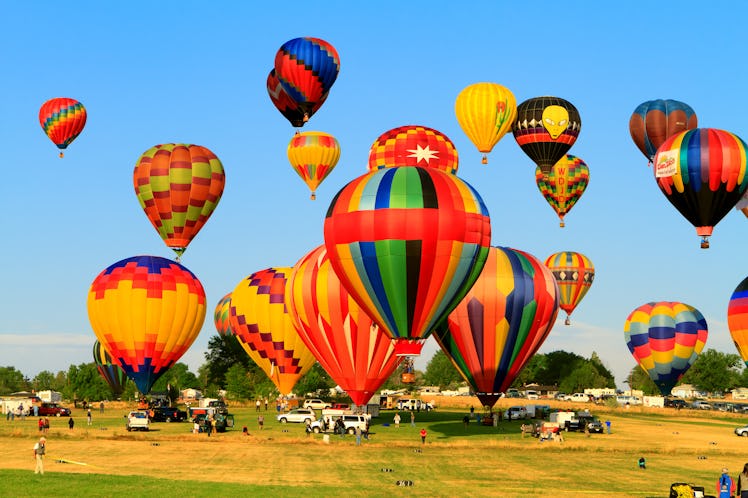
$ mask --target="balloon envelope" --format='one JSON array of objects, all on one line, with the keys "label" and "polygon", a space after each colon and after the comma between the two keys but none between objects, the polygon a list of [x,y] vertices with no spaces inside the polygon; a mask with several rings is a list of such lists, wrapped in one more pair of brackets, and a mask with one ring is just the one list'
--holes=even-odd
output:
[{"label": "balloon envelope", "polygon": [[498,142],[511,128],[517,116],[517,106],[515,97],[510,90],[496,83],[482,82],[469,85],[459,93],[455,103],[455,113],[459,124],[463,131],[480,152],[484,153],[483,164],[488,163],[485,154],[489,153]]},{"label": "balloon envelope", "polygon": [[[41,107],[39,113],[39,121],[42,128],[49,138],[60,150],[64,150],[82,131],[86,123],[87,115],[86,109],[79,101],[69,98],[54,98],[45,102]],[[60,158],[64,154],[60,152]]]},{"label": "balloon envelope", "polygon": [[746,277],[735,289],[729,301],[727,313],[728,325],[732,339],[738,351],[746,365],[748,366],[748,277]]},{"label": "balloon envelope", "polygon": [[155,381],[181,358],[196,338],[203,324],[206,312],[206,297],[201,283],[188,269],[176,262],[156,256],[137,256],[122,260],[108,267],[95,278],[89,290],[87,302],[89,319],[96,336],[105,349],[135,383],[141,393],[147,394]]},{"label": "balloon envelope", "polygon": [[268,376],[283,395],[290,394],[299,378],[308,372],[315,362],[314,356],[304,344],[296,330],[284,302],[285,286],[293,268],[277,267],[255,272],[239,283],[232,293],[230,309],[230,327],[244,349],[250,357]]},{"label": "balloon envelope", "polygon": [[738,136],[726,131],[708,128],[701,128],[678,133],[666,140],[657,152],[654,162],[654,176],[660,189],[669,201],[696,229],[697,234],[702,238],[702,248],[709,248],[708,237],[712,234],[713,228],[738,202],[748,187],[748,176],[746,172],[746,144]]},{"label": "balloon envelope", "polygon": [[266,83],[266,88],[271,101],[278,111],[295,127],[303,127],[306,122],[305,116],[307,120],[319,109],[326,99],[329,94],[324,94],[321,99],[312,106],[312,108],[305,113],[300,107],[298,103],[289,96],[284,89],[275,73],[275,68],[270,71]]},{"label": "balloon envelope", "polygon": [[220,160],[208,148],[197,145],[172,143],[155,146],[144,152],[136,164],[133,175],[134,188],[140,204],[152,224],[168,247],[174,250],[178,256],[182,254],[207,221],[220,201],[225,183],[225,174]]},{"label": "balloon envelope", "polygon": [[110,387],[115,396],[119,396],[123,391],[128,378],[126,374],[122,368],[114,362],[112,358],[101,345],[98,340],[94,342],[93,351],[93,357],[98,371]]},{"label": "balloon envelope", "polygon": [[364,406],[395,370],[401,359],[394,354],[394,341],[376,326],[369,316],[365,314],[345,290],[332,269],[324,245],[312,250],[296,264],[286,286],[285,302],[301,338],[328,374],[351,398],[356,406]]},{"label": "balloon envelope", "polygon": [[680,101],[668,99],[658,99],[645,102],[637,106],[630,119],[629,128],[631,136],[635,144],[651,163],[658,149],[666,139],[673,135],[689,129],[697,128],[698,122],[696,114],[690,106]]},{"label": "balloon envelope", "polygon": [[637,362],[649,375],[664,396],[669,395],[684,373],[689,369],[703,349],[708,335],[707,323],[701,313],[691,306],[677,302],[650,302],[635,309],[628,317],[624,326],[624,337],[629,350]]},{"label": "balloon envelope", "polygon": [[332,266],[345,288],[372,319],[392,337],[407,340],[424,340],[433,329],[457,304],[473,284],[485,262],[490,241],[490,221],[487,209],[477,192],[456,176],[432,168],[398,167],[374,171],[355,179],[339,191],[329,207],[324,224],[324,240]]},{"label": "balloon envelope", "polygon": [[581,253],[569,251],[565,251],[552,254],[546,259],[545,264],[551,271],[558,284],[560,300],[560,308],[567,313],[566,325],[570,323],[568,318],[587,293],[594,280],[595,270],[591,261]]},{"label": "balloon envelope", "polygon": [[416,125],[408,125],[395,128],[387,131],[378,137],[372,145],[369,153],[368,168],[371,171],[384,168],[406,166],[416,166],[439,169],[448,173],[455,174],[458,168],[458,155],[453,143],[445,134],[428,127]]},{"label": "balloon envelope", "polygon": [[567,154],[555,164],[546,176],[538,166],[535,173],[537,186],[543,196],[559,217],[561,227],[565,227],[564,217],[578,201],[589,183],[589,169],[583,160],[575,156]]},{"label": "balloon envelope", "polygon": [[511,384],[529,360],[541,346],[552,329],[558,310],[558,292],[556,283],[550,271],[535,257],[522,251],[500,247],[492,247],[489,252],[488,259],[478,279],[465,297],[434,334],[440,346],[471,386],[484,406],[493,406],[500,396]]},{"label": "balloon envelope", "polygon": [[321,182],[330,174],[340,158],[340,146],[337,140],[331,135],[323,132],[309,131],[294,134],[287,148],[287,155],[290,163],[296,172],[312,191],[311,198],[315,200],[315,192]]},{"label": "balloon envelope", "polygon": [[562,98],[547,96],[528,99],[517,107],[517,118],[513,126],[513,134],[516,141],[528,157],[534,161],[544,174],[548,174],[555,163],[561,159],[575,142],[581,129],[581,121],[579,113],[574,105]]},{"label": "balloon envelope", "polygon": [[231,329],[229,320],[231,299],[231,293],[229,293],[220,299],[215,308],[214,313],[214,324],[218,333],[222,336],[228,336],[233,335]]}]

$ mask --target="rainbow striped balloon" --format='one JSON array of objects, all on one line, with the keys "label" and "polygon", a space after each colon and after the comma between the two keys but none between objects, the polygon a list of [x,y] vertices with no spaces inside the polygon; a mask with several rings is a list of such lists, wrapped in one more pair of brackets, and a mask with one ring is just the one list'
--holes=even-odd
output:
[{"label": "rainbow striped balloon", "polygon": [[635,309],[628,317],[624,326],[624,335],[628,349],[642,368],[648,373],[663,395],[669,395],[682,376],[693,364],[705,345],[708,334],[707,324],[703,316],[696,308],[680,302],[650,302]]},{"label": "rainbow striped balloon", "polygon": [[[85,108],[79,101],[69,98],[54,98],[45,102],[41,107],[39,113],[39,122],[44,131],[50,139],[60,150],[64,150],[82,131],[86,123],[87,117],[87,113]],[[64,156],[60,151],[60,157]]]},{"label": "rainbow striped balloon", "polygon": [[736,288],[731,296],[728,306],[727,314],[728,324],[731,336],[736,347],[744,362],[748,365],[748,277],[746,277]]},{"label": "rainbow striped balloon", "polygon": [[229,317],[230,313],[231,293],[229,293],[220,299],[215,308],[214,313],[214,322],[216,329],[221,336],[228,336],[233,335],[230,325]]},{"label": "rainbow striped balloon", "polygon": [[395,128],[387,131],[378,137],[372,145],[369,153],[368,166],[369,171],[391,167],[410,166],[416,166],[439,169],[451,174],[455,174],[458,168],[458,155],[453,143],[447,136],[436,130],[423,126],[409,125]]},{"label": "rainbow striped balloon", "polygon": [[560,302],[560,308],[567,313],[566,325],[570,324],[570,315],[585,296],[594,280],[595,270],[591,260],[581,253],[569,251],[565,251],[552,254],[546,259],[545,264],[551,271],[559,286]]},{"label": "rainbow striped balloon", "polygon": [[119,396],[123,391],[126,383],[128,379],[127,375],[121,367],[115,363],[112,358],[101,345],[98,340],[94,342],[93,351],[93,358],[99,372],[103,379],[107,382],[115,396]]},{"label": "rainbow striped balloon", "polygon": [[202,285],[192,272],[177,262],[155,256],[137,256],[122,260],[108,267],[95,278],[89,290],[87,302],[89,320],[98,339],[105,349],[135,383],[142,394],[147,394],[155,381],[180,359],[197,337],[203,324],[206,312],[206,296]]},{"label": "rainbow striped balloon", "polygon": [[538,166],[535,172],[537,186],[540,192],[559,217],[561,227],[565,226],[564,217],[578,201],[589,183],[589,168],[583,160],[575,156],[567,154],[555,164],[546,176]]},{"label": "rainbow striped balloon", "polygon": [[329,207],[324,225],[324,240],[332,266],[346,289],[371,318],[393,338],[410,340],[425,339],[439,322],[459,303],[478,277],[487,257],[491,234],[489,214],[480,196],[472,187],[455,176],[433,168],[400,167],[377,170],[355,179],[339,191]]},{"label": "rainbow striped balloon", "polygon": [[283,395],[290,394],[297,381],[312,368],[315,362],[314,356],[301,339],[286,308],[284,297],[287,280],[293,271],[290,267],[276,267],[255,272],[240,282],[231,294],[231,299],[229,320],[231,329],[248,355],[268,376]]},{"label": "rainbow striped balloon", "polygon": [[369,316],[365,314],[345,290],[330,264],[324,244],[312,250],[296,264],[286,286],[285,302],[301,338],[328,374],[351,398],[356,405],[364,406],[382,385],[394,372],[401,359],[395,355],[395,342],[376,326]]},{"label": "rainbow striped balloon", "polygon": [[509,248],[491,247],[487,261],[478,279],[465,297],[442,325],[434,333],[437,342],[474,390],[476,395],[484,406],[493,406],[503,392],[508,388],[530,359],[542,345],[554,325],[559,305],[557,284],[551,272],[535,257],[525,252]]}]

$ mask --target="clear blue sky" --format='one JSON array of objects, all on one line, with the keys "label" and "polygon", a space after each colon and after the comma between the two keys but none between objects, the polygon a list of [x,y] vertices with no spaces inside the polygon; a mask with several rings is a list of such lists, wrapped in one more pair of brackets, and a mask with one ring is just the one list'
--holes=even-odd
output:
[{"label": "clear blue sky", "polygon": [[[196,372],[213,329],[212,310],[219,299],[250,273],[271,266],[290,266],[322,241],[323,216],[333,196],[344,184],[365,172],[369,146],[383,131],[415,123],[440,130],[453,140],[461,158],[458,175],[479,191],[492,214],[492,244],[523,249],[543,260],[551,253],[568,249],[586,254],[597,268],[594,285],[565,327],[562,312],[541,353],[561,349],[588,356],[595,350],[614,373],[619,387],[634,364],[623,339],[624,320],[634,308],[649,301],[672,300],[692,304],[705,315],[710,329],[706,347],[735,354],[726,324],[726,307],[732,291],[746,275],[748,219],[734,210],[716,227],[710,250],[701,250],[694,230],[661,195],[646,161],[629,137],[628,120],[635,107],[646,99],[673,98],[691,104],[702,127],[724,128],[747,139],[745,85],[748,78],[742,34],[747,7],[739,2],[626,2],[375,2],[276,3],[172,1],[112,3],[7,2],[0,42],[4,104],[0,113],[0,143],[4,162],[0,305],[0,366],[14,366],[28,376],[90,361],[94,335],[87,319],[86,292],[100,270],[123,258],[143,254],[173,257],[141,211],[132,186],[132,170],[140,154],[155,144],[171,142],[196,143],[210,148],[223,162],[228,179],[221,204],[181,260],[203,282],[209,301],[209,315],[199,337],[182,360]],[[496,146],[486,166],[455,120],[454,101],[461,88],[479,81],[493,81],[511,89],[519,102],[540,95],[555,95],[573,102],[581,113],[582,131],[571,151],[590,167],[590,185],[562,228],[534,184],[534,165],[509,134]],[[342,69],[326,103],[304,129],[333,133],[342,146],[341,161],[310,202],[307,188],[289,166],[285,150],[294,130],[271,104],[264,86],[279,45],[296,36],[322,37],[338,48]],[[79,99],[88,109],[88,124],[62,160],[37,123],[39,105],[60,95]],[[422,368],[437,346],[431,341],[417,364]]]}]

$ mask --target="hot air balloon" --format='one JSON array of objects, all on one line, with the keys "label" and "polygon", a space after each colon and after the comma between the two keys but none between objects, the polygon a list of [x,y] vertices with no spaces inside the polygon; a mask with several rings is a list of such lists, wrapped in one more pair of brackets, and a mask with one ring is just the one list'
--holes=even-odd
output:
[{"label": "hot air balloon", "polygon": [[560,228],[565,226],[564,217],[577,202],[587,187],[589,180],[589,169],[583,160],[575,156],[567,154],[555,164],[548,174],[544,175],[538,166],[535,173],[537,186],[543,196],[557,214],[560,220]]},{"label": "hot air balloon", "polygon": [[554,325],[559,305],[557,284],[550,271],[537,258],[523,251],[500,247],[492,247],[480,276],[463,300],[433,334],[443,350],[473,389],[483,406],[492,407],[504,391],[509,387],[528,361],[542,345]]},{"label": "hot air balloon", "polygon": [[295,134],[288,145],[287,152],[289,161],[294,169],[311,190],[311,200],[316,198],[315,192],[319,185],[331,172],[336,165],[340,157],[340,147],[338,142],[332,135],[322,132],[309,131]]},{"label": "hot air balloon", "polygon": [[300,108],[298,103],[291,98],[285,91],[275,73],[275,69],[272,69],[269,74],[266,83],[267,92],[272,102],[279,112],[295,127],[303,127],[306,122],[304,118],[310,118],[319,109],[326,99],[329,94],[324,94],[320,100],[306,113]]},{"label": "hot air balloon", "polygon": [[311,115],[313,109],[325,99],[338,75],[340,67],[340,61],[338,53],[330,43],[318,38],[300,37],[285,42],[276,53],[274,67],[276,75],[281,85],[290,98],[297,103],[300,109],[305,115],[303,120],[307,121]]},{"label": "hot air balloon", "polygon": [[487,155],[504,135],[510,130],[517,116],[517,106],[515,97],[511,91],[501,85],[494,83],[483,82],[472,84],[465,88],[459,93],[455,103],[455,111],[458,122],[463,131],[483,155],[482,164],[488,164]]},{"label": "hot air balloon", "polygon": [[664,396],[669,395],[682,376],[692,365],[704,347],[708,334],[707,324],[701,313],[693,307],[680,302],[650,302],[635,309],[628,317],[624,326],[624,336],[629,350],[637,362],[649,375]]},{"label": "hot air balloon", "polygon": [[394,354],[394,340],[378,328],[349,295],[332,269],[324,245],[314,249],[297,262],[287,283],[285,299],[286,305],[301,338],[327,373],[351,398],[354,404],[364,407],[372,396],[397,368],[400,358]]},{"label": "hot air balloon", "polygon": [[731,296],[728,306],[727,313],[728,325],[732,339],[738,351],[746,365],[748,366],[748,277],[746,277],[736,288]]},{"label": "hot air balloon", "polygon": [[113,362],[112,358],[104,349],[98,340],[94,342],[93,351],[93,358],[98,371],[110,387],[113,394],[117,397],[123,393],[128,377],[120,366]]},{"label": "hot air balloon", "polygon": [[568,314],[564,325],[570,325],[570,315],[585,296],[594,280],[595,270],[591,261],[584,255],[577,252],[565,251],[552,254],[546,259],[545,264],[551,271],[559,287],[560,308]]},{"label": "hot air balloon", "polygon": [[701,248],[709,248],[709,238],[712,234],[714,226],[736,205],[748,187],[748,176],[746,172],[746,145],[744,141],[730,132],[709,128],[701,128],[678,133],[666,140],[658,150],[654,162],[654,175],[660,189],[669,201],[696,229],[697,235],[702,237]]},{"label": "hot air balloon", "polygon": [[552,168],[567,152],[575,142],[581,129],[581,121],[578,110],[569,102],[559,97],[544,96],[529,99],[521,103],[517,109],[517,118],[513,126],[513,133],[515,139],[527,156],[531,158],[541,170],[544,175],[549,174]]},{"label": "hot air balloon", "polygon": [[231,329],[241,345],[250,357],[271,379],[282,395],[290,394],[299,378],[308,372],[315,363],[314,356],[304,344],[296,330],[284,302],[285,286],[293,268],[279,267],[265,269],[252,274],[238,284],[231,294],[230,314],[229,319]]},{"label": "hot air balloon", "polygon": [[659,99],[645,102],[639,105],[632,114],[629,123],[629,128],[632,139],[651,164],[659,147],[672,135],[698,127],[698,120],[696,114],[690,106],[680,101]]},{"label": "hot air balloon", "polygon": [[230,313],[231,293],[228,293],[219,300],[214,311],[214,322],[217,332],[222,336],[229,336],[233,335],[230,325],[229,317]]},{"label": "hot air balloon", "polygon": [[136,164],[133,175],[134,188],[140,204],[152,224],[166,244],[170,248],[177,254],[177,261],[208,220],[221,198],[225,183],[225,174],[221,162],[208,148],[197,145],[172,143],[154,146],[143,153]]},{"label": "hot air balloon", "polygon": [[206,312],[206,298],[202,285],[192,272],[177,262],[155,256],[136,256],[119,261],[102,271],[94,280],[89,290],[87,302],[89,320],[98,339],[113,359],[135,383],[141,393],[147,394],[156,380],[180,359],[197,337],[203,324]]},{"label": "hot air balloon", "polygon": [[406,125],[389,130],[378,137],[373,144],[369,153],[368,167],[369,171],[391,167],[416,166],[439,169],[448,173],[455,174],[458,168],[458,155],[453,143],[446,135],[434,129],[418,125]]},{"label": "hot air balloon", "polygon": [[87,115],[85,107],[77,100],[69,98],[54,98],[45,102],[41,107],[39,113],[39,121],[44,131],[50,139],[61,151],[59,154],[60,159],[64,156],[63,150],[81,133],[86,123]]},{"label": "hot air balloon", "polygon": [[397,354],[419,354],[422,339],[427,338],[437,324],[455,307],[470,288],[484,266],[490,242],[490,218],[482,199],[472,187],[455,176],[433,168],[399,167],[372,171],[353,180],[339,191],[329,207],[324,224],[324,239],[331,265],[347,290],[370,317],[393,338],[399,339]]}]

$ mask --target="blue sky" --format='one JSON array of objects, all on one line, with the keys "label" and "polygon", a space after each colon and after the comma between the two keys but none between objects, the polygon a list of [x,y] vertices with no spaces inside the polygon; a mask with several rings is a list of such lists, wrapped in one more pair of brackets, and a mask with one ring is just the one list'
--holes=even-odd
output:
[{"label": "blue sky", "polygon": [[[358,2],[285,3],[136,1],[125,3],[75,2],[15,2],[4,6],[0,46],[5,101],[0,116],[0,142],[4,160],[1,261],[4,284],[0,290],[0,366],[14,366],[30,378],[42,370],[66,370],[69,365],[90,362],[94,336],[86,316],[86,294],[99,271],[122,258],[143,254],[173,257],[141,211],[132,186],[132,170],[139,156],[153,145],[170,142],[196,143],[210,148],[223,162],[228,182],[220,205],[181,260],[204,283],[210,310],[201,334],[183,359],[196,372],[213,329],[212,310],[218,300],[252,272],[272,266],[290,266],[322,241],[323,217],[335,192],[365,171],[369,147],[383,131],[413,123],[437,129],[451,138],[460,154],[459,176],[479,191],[491,213],[493,244],[526,250],[542,260],[560,250],[586,253],[597,269],[594,284],[566,327],[562,315],[540,352],[562,349],[586,356],[595,350],[612,370],[620,387],[634,364],[623,339],[623,324],[631,310],[651,300],[685,301],[703,312],[710,330],[706,347],[736,353],[725,320],[730,294],[747,273],[745,246],[748,219],[734,210],[716,227],[710,250],[701,250],[694,229],[661,195],[645,159],[630,139],[627,122],[636,105],[649,99],[672,98],[689,103],[697,113],[700,126],[725,129],[748,139],[744,116],[746,72],[743,33],[746,7],[736,2],[657,2],[592,3],[588,2],[380,2],[363,8]],[[570,153],[581,157],[590,167],[590,185],[562,228],[534,184],[534,165],[509,134],[495,147],[487,166],[459,127],[454,114],[454,100],[463,87],[479,81],[497,82],[512,90],[519,102],[542,94],[565,98],[579,108],[582,130]],[[342,145],[341,160],[310,202],[308,189],[287,164],[286,148],[294,130],[269,101],[264,83],[281,43],[298,36],[322,37],[338,48],[342,69],[326,103],[303,129],[332,133]],[[39,105],[60,95],[79,99],[89,111],[86,128],[61,159],[37,122]],[[437,346],[431,340],[417,364],[422,368]]]}]

